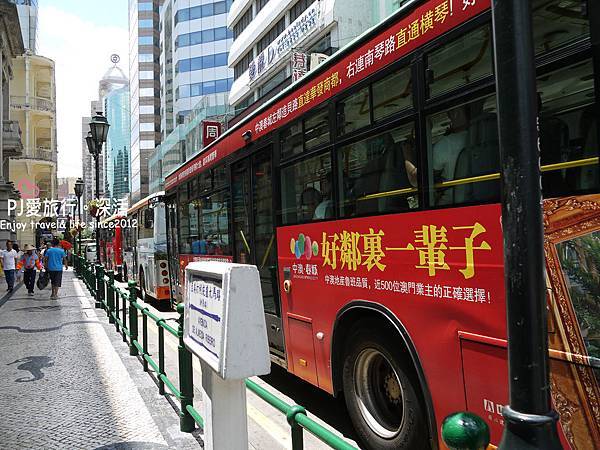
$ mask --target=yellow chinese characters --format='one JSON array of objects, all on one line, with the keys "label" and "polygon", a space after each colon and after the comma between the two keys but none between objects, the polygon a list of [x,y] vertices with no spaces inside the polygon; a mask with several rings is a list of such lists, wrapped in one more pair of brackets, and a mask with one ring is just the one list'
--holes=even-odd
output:
[{"label": "yellow chinese characters", "polygon": [[419,254],[419,264],[414,267],[428,270],[429,276],[435,276],[438,270],[449,270],[450,268],[446,261],[446,251],[463,250],[465,254],[465,267],[459,270],[465,279],[471,279],[475,274],[475,250],[481,250],[488,251],[492,248],[486,241],[482,241],[478,246],[474,244],[476,238],[487,231],[484,226],[477,222],[472,226],[462,226],[452,227],[452,230],[471,230],[471,234],[464,239],[464,246],[448,246],[447,228],[443,226],[439,227],[435,225],[424,225],[419,229],[414,231],[416,246],[410,243],[405,247],[393,248],[385,248],[389,251],[413,251],[417,250]]},{"label": "yellow chinese characters", "polygon": [[323,266],[329,266],[334,270],[338,268],[338,262],[341,269],[356,271],[360,266],[365,266],[369,272],[376,266],[380,271],[384,271],[386,265],[382,263],[382,259],[386,256],[383,250],[382,239],[385,233],[381,230],[375,232],[373,228],[369,228],[369,232],[364,234],[353,232],[344,231],[330,235],[323,233],[323,238],[321,246],[321,255],[323,258]]},{"label": "yellow chinese characters", "polygon": [[341,82],[338,72],[332,72],[328,77],[316,84],[307,89],[305,92],[299,94],[297,98],[298,104],[298,109],[310,103],[332,89],[337,87]]},{"label": "yellow chinese characters", "polygon": [[432,9],[425,11],[420,18],[417,18],[401,29],[396,34],[397,44],[397,48],[401,48],[411,41],[415,40],[429,32],[429,30],[433,30],[435,23],[444,23],[447,17],[450,13],[448,0],[444,0]]}]

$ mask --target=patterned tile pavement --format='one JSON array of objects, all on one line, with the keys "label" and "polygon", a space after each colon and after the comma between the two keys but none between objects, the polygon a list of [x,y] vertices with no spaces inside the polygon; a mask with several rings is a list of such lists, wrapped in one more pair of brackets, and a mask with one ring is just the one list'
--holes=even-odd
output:
[{"label": "patterned tile pavement", "polygon": [[98,317],[90,297],[75,278],[71,270],[63,275],[63,284],[58,300],[49,300],[50,292],[48,288],[29,297],[24,287],[20,287],[12,294],[0,298],[0,449],[137,449],[201,449],[197,432],[192,435],[179,432],[177,415],[167,400],[159,395],[155,384],[142,369],[136,358],[130,357],[126,346],[104,317]]}]

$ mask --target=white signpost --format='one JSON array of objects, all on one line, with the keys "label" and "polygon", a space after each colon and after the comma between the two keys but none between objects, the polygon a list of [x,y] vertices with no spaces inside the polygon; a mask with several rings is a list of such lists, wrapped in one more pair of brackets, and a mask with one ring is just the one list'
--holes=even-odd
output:
[{"label": "white signpost", "polygon": [[184,343],[189,350],[200,358],[202,373],[204,433],[205,449],[215,449],[248,450],[245,378],[256,375],[264,375],[270,373],[270,361],[259,274],[256,266],[212,261],[188,263],[185,278]]}]

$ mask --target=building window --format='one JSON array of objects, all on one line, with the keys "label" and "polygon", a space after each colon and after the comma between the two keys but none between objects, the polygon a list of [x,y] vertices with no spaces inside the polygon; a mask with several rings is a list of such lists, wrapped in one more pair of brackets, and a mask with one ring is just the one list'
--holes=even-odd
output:
[{"label": "building window", "polygon": [[196,32],[179,35],[176,40],[175,44],[176,48],[195,45],[205,43],[231,38],[232,34],[226,27],[218,27],[220,28],[209,29]]},{"label": "building window", "polygon": [[240,77],[248,68],[253,56],[252,50],[250,50],[234,67],[234,79],[236,79]]},{"label": "building window", "polygon": [[154,24],[152,19],[142,19],[138,21],[138,28],[153,28]]},{"label": "building window", "polygon": [[149,2],[145,3],[139,3],[138,6],[138,11],[152,11],[153,9],[153,4],[152,2]]},{"label": "building window", "polygon": [[221,53],[214,55],[209,55],[188,59],[184,59],[179,61],[176,66],[176,73],[182,72],[186,72],[222,66],[227,66],[228,53]]},{"label": "building window", "polygon": [[229,79],[224,79],[209,81],[187,85],[183,85],[178,88],[176,92],[176,97],[177,99],[217,93],[230,91],[234,79],[228,78]]},{"label": "building window", "polygon": [[270,0],[258,0],[256,6],[257,13],[264,8],[264,7],[268,2]]},{"label": "building window", "polygon": [[280,87],[282,83],[286,80],[286,71],[287,70],[283,69],[275,75],[260,87],[259,92],[259,98],[263,97],[274,89]]},{"label": "building window", "polygon": [[290,10],[290,23],[291,23],[297,19],[314,1],[315,0],[299,0]]},{"label": "building window", "polygon": [[193,7],[178,10],[175,16],[175,25],[180,22],[198,19],[215,15],[223,14],[228,11],[228,3],[224,0],[219,2],[211,3]]},{"label": "building window", "polygon": [[154,40],[153,36],[140,36],[138,39],[138,44],[141,45],[154,45]]},{"label": "building window", "polygon": [[285,27],[285,17],[282,17],[267,33],[267,34],[260,39],[257,44],[258,52],[260,53],[284,31]]},{"label": "building window", "polygon": [[233,37],[235,41],[239,36],[250,23],[253,17],[252,14],[252,8],[250,7],[242,16],[238,22],[233,26]]}]

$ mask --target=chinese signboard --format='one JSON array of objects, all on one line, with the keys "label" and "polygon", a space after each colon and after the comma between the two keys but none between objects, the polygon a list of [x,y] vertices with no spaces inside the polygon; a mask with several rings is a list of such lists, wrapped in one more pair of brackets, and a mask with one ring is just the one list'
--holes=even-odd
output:
[{"label": "chinese signboard", "polygon": [[[325,63],[328,67],[317,75],[311,76],[312,72],[305,76],[306,82],[297,89],[255,114],[247,121],[232,130],[222,139],[217,140],[208,150],[181,167],[174,173],[168,176],[165,182],[165,189],[170,189],[178,183],[198,173],[246,145],[239,129],[253,131],[253,139],[257,139],[282,125],[288,123],[310,109],[324,102],[425,44],[490,8],[490,0],[465,1],[453,0],[429,0],[377,35],[371,38],[353,51],[347,51],[344,57],[332,59]],[[213,154],[208,161],[204,161],[208,153]],[[311,7],[305,13],[311,12]]]},{"label": "chinese signboard", "polygon": [[207,146],[213,142],[218,139],[221,134],[221,123],[216,121],[208,121],[204,120],[206,121],[202,121],[202,144],[203,148]]},{"label": "chinese signboard", "polygon": [[319,26],[320,10],[320,2],[315,2],[293,22],[265,49],[253,60],[250,62],[248,71],[249,75],[250,83],[254,82],[279,60],[286,53],[311,32]]},{"label": "chinese signboard", "polygon": [[296,81],[306,74],[308,70],[308,61],[307,54],[302,52],[296,52],[296,51],[292,53],[291,61],[292,73],[292,82]]},{"label": "chinese signboard", "polygon": [[213,278],[190,273],[186,286],[186,303],[187,327],[185,331],[186,344],[216,371],[218,371],[221,349],[223,326],[222,322],[224,310],[224,305],[222,295],[222,280],[218,278]]}]

